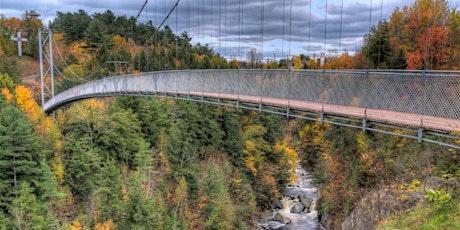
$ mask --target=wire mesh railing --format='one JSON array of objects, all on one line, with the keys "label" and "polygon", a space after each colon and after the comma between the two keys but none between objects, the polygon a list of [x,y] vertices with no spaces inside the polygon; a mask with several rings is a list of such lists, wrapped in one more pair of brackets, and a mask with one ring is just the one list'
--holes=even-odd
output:
[{"label": "wire mesh railing", "polygon": [[230,94],[313,102],[354,107],[394,111],[422,115],[455,119],[460,119],[460,76],[459,72],[407,71],[396,72],[363,70],[354,71],[298,70],[270,70],[252,69],[250,70],[191,70],[154,72],[117,76],[89,82],[72,88],[57,95],[45,104],[44,110],[49,112],[67,103],[72,101],[97,95],[107,95],[126,92],[153,93],[178,93],[182,94],[195,93],[205,93]]}]

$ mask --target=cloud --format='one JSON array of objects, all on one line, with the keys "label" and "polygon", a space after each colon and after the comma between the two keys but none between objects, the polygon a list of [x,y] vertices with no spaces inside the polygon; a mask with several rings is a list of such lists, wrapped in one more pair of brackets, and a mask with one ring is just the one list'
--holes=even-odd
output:
[{"label": "cloud", "polygon": [[[173,30],[179,33],[186,31],[193,37],[192,42],[207,42],[216,50],[221,52],[225,50],[233,55],[254,48],[261,50],[273,57],[273,52],[278,57],[285,56],[290,46],[292,54],[320,52],[327,48],[332,48],[346,50],[353,50],[362,45],[362,38],[369,30],[369,23],[375,25],[380,19],[381,12],[383,19],[387,19],[398,5],[401,9],[405,5],[410,5],[414,1],[400,0],[386,0],[381,6],[381,1],[374,0],[371,8],[369,0],[329,0],[326,8],[326,1],[310,0],[181,0],[179,5],[166,22]],[[7,17],[20,17],[27,10],[35,10],[42,14],[42,20],[46,23],[55,18],[57,11],[66,12],[77,12],[80,8],[91,14],[111,10],[117,15],[136,16],[145,0],[130,1],[122,0],[97,1],[93,0],[36,0],[32,1],[0,0],[0,12]],[[173,6],[177,0],[150,0],[147,6],[142,13],[140,21],[152,21],[154,25],[158,26]]]}]

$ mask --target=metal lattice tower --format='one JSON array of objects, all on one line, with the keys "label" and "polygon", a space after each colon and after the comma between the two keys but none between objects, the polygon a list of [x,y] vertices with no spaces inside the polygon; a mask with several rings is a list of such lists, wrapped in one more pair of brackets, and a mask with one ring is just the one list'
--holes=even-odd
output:
[{"label": "metal lattice tower", "polygon": [[[41,88],[41,99],[42,107],[45,103],[45,87],[49,92],[51,98],[54,98],[55,93],[54,88],[54,69],[53,52],[52,39],[53,37],[52,32],[49,28],[49,30],[39,30],[39,52],[40,66]],[[50,79],[50,87],[46,83],[46,79],[49,75]]]}]

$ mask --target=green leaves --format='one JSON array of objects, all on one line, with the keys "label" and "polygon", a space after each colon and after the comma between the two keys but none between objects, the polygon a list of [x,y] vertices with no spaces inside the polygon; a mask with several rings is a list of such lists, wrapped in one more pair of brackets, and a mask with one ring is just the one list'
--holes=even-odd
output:
[{"label": "green leaves", "polygon": [[438,190],[428,189],[426,192],[425,198],[426,198],[431,202],[437,204],[437,203],[441,204],[445,204],[451,201],[451,195],[444,190]]}]

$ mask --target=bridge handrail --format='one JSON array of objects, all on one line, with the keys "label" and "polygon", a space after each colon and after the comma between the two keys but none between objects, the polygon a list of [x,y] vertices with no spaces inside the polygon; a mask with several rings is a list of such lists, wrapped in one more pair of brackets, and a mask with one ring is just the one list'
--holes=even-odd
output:
[{"label": "bridge handrail", "polygon": [[399,112],[429,117],[437,117],[456,120],[460,120],[460,72],[424,71],[404,71],[396,72],[392,71],[348,70],[291,70],[241,69],[231,70],[225,69],[203,70],[183,70],[163,71],[115,76],[97,80],[73,87],[57,95],[45,104],[44,110],[48,112],[68,103],[77,100],[90,97],[128,93],[148,93],[152,94],[171,93],[189,93],[193,92],[225,94],[241,96],[250,96],[264,98],[275,98],[290,101],[322,103],[323,104]]}]

